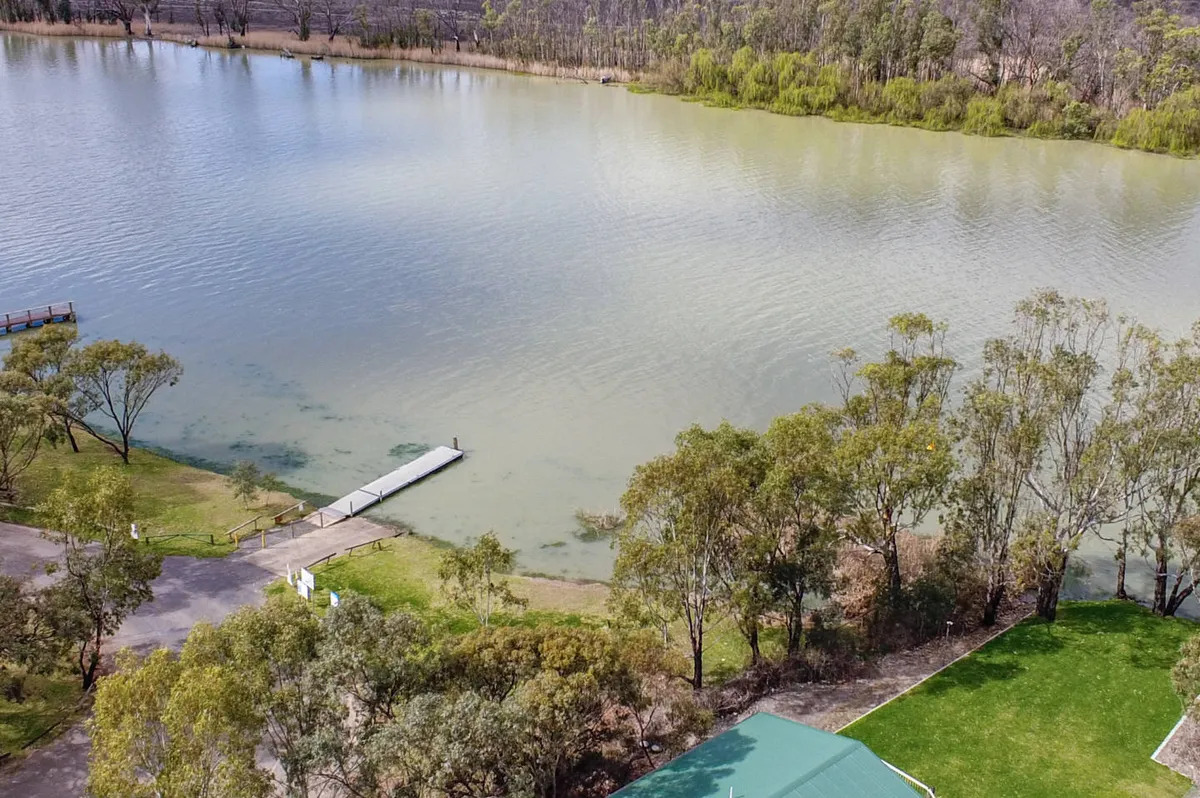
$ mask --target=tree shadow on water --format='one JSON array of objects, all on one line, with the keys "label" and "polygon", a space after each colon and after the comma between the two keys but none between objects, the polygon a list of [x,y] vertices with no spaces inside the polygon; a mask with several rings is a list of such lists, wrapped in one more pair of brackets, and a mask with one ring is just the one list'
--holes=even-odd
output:
[{"label": "tree shadow on water", "polygon": [[727,795],[732,785],[734,798],[751,798],[729,781],[736,771],[736,763],[743,761],[754,751],[755,740],[735,728],[712,739],[674,760],[642,782],[633,784],[622,794],[630,798],[695,798],[716,794]]}]

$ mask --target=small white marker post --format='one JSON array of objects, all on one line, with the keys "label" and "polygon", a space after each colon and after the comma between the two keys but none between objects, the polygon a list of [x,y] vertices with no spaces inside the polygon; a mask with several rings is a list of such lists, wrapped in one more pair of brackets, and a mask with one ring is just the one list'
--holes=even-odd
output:
[{"label": "small white marker post", "polygon": [[138,527],[136,523],[131,523],[131,537],[135,540],[139,540],[139,534]]}]

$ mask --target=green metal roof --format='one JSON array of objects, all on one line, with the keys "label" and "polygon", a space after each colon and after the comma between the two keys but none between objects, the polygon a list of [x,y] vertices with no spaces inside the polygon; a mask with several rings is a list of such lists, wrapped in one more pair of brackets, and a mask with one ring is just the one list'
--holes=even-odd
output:
[{"label": "green metal roof", "polygon": [[913,798],[917,793],[862,743],[766,713],[758,713],[613,794],[613,798],[731,798],[756,798]]}]

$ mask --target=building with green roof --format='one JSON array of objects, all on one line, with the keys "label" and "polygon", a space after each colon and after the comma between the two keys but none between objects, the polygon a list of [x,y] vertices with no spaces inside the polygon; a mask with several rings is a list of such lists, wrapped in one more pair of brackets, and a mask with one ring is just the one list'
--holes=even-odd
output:
[{"label": "building with green roof", "polygon": [[864,743],[766,713],[758,713],[685,753],[613,794],[612,798],[800,798],[913,798],[919,796],[933,797],[932,790],[880,759]]}]

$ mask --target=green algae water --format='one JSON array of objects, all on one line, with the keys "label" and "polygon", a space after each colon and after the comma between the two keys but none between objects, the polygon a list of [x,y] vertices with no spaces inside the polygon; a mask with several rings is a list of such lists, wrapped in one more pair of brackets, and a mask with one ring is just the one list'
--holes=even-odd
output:
[{"label": "green algae water", "polygon": [[[604,579],[614,556],[607,542],[578,541],[575,509],[612,510],[634,465],[670,448],[674,433],[692,422],[764,426],[774,416],[832,396],[828,353],[845,345],[878,352],[889,315],[915,309],[950,321],[952,349],[969,371],[985,338],[1004,332],[1013,303],[1041,285],[1097,297],[1177,334],[1200,315],[1200,163],[1076,143],[984,138],[715,109],[611,87],[411,64],[311,62],[140,42],[0,37],[0,311],[74,299],[83,336],[137,339],[176,354],[186,366],[184,382],[155,401],[136,434],[143,441],[191,457],[223,462],[251,457],[303,489],[340,495],[457,436],[468,459],[387,502],[378,512],[457,543],[492,528],[519,550],[523,568]],[[1088,543],[1093,576],[1074,591],[1111,590],[1111,556],[1097,543]]]}]

